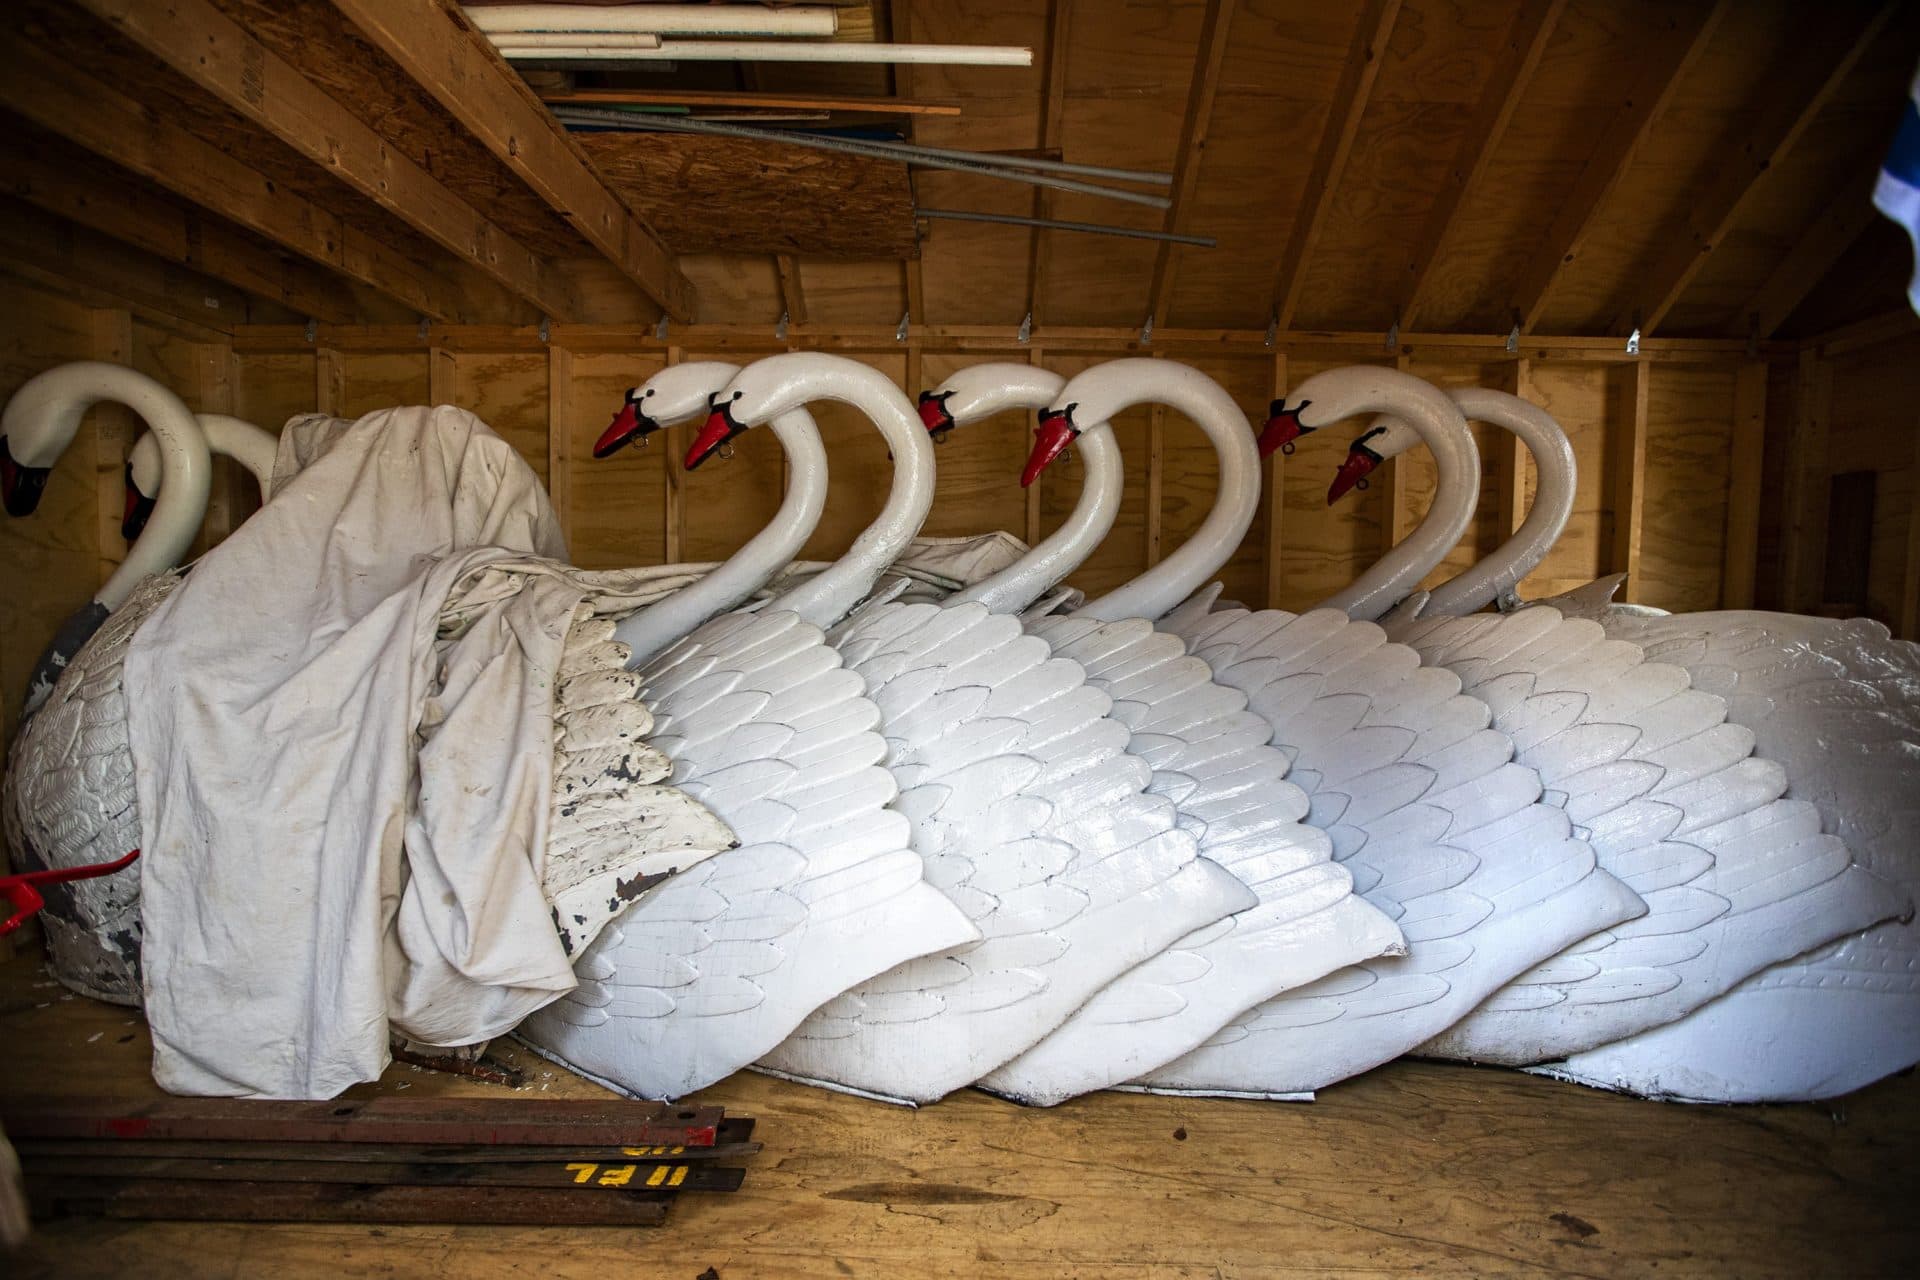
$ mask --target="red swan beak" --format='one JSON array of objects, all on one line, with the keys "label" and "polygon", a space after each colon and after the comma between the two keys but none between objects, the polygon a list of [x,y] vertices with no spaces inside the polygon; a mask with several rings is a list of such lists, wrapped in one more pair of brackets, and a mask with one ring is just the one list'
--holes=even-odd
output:
[{"label": "red swan beak", "polygon": [[634,401],[630,397],[615,415],[610,424],[598,438],[593,448],[593,458],[603,459],[618,451],[642,433],[643,425],[642,418]]},{"label": "red swan beak", "polygon": [[1072,425],[1071,416],[1077,406],[1071,405],[1061,410],[1045,410],[1040,413],[1039,423],[1034,432],[1036,440],[1022,473],[1021,483],[1023,488],[1032,486],[1046,467],[1059,457],[1078,434],[1077,429]]},{"label": "red swan beak", "polygon": [[1357,487],[1364,487],[1364,480],[1381,462],[1380,456],[1362,446],[1355,445],[1339,468],[1328,492],[1327,502],[1330,507],[1347,493]]},{"label": "red swan beak", "polygon": [[930,390],[921,392],[918,398],[918,409],[921,420],[929,433],[938,436],[951,429],[956,425],[945,404],[953,392],[940,393]]},{"label": "red swan beak", "polygon": [[1264,458],[1279,449],[1292,454],[1292,445],[1299,437],[1316,429],[1303,425],[1299,415],[1312,401],[1302,401],[1299,406],[1288,407],[1283,399],[1273,401],[1270,407],[1270,415],[1258,441],[1260,455]]},{"label": "red swan beak", "polygon": [[746,429],[731,417],[731,403],[713,410],[693,441],[685,457],[684,465],[687,470],[694,470],[727,443]]}]

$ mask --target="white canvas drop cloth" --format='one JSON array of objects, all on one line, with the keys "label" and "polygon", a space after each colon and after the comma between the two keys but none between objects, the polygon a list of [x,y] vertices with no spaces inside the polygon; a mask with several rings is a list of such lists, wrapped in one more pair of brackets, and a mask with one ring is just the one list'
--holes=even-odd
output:
[{"label": "white canvas drop cloth", "polygon": [[157,1082],[176,1093],[324,1098],[385,1068],[390,1028],[424,1044],[462,1044],[498,1035],[575,983],[540,884],[554,755],[552,685],[577,605],[621,613],[686,585],[683,569],[585,574],[566,567],[560,530],[534,472],[475,416],[450,407],[381,410],[351,424],[316,416],[293,420],[283,435],[274,499],[199,563],[131,641],[124,674],[142,829],[143,971]]}]

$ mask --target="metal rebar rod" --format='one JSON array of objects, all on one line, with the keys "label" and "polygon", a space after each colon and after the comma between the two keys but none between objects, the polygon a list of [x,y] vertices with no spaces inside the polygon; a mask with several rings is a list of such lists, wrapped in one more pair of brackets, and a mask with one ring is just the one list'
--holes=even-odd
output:
[{"label": "metal rebar rod", "polygon": [[[1168,173],[1089,165],[1031,157],[995,155],[994,162],[1008,167],[1092,177],[1103,177],[1149,185],[1172,186],[1172,175]],[[882,144],[878,145],[895,146],[904,153],[943,158],[977,158],[981,153],[924,146],[919,144]]]},{"label": "metal rebar rod", "polygon": [[1183,244],[1209,248],[1217,246],[1215,238],[1097,224],[1022,216],[964,211],[915,208],[916,218],[988,223],[1088,233]]},{"label": "metal rebar rod", "polygon": [[1159,209],[1167,209],[1172,202],[1167,197],[1118,189],[980,162],[898,152],[888,144],[794,132],[760,129],[747,126],[652,115],[637,119],[630,113],[582,108],[557,108],[553,114],[563,123],[613,127],[636,131],[670,131],[735,137],[905,162],[911,166],[947,170],[1107,198]]}]

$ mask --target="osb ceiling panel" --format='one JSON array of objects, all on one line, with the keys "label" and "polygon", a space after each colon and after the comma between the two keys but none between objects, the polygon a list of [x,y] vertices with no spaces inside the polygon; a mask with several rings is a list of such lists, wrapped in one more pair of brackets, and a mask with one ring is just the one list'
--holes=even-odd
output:
[{"label": "osb ceiling panel", "polygon": [[911,192],[904,164],[757,140],[661,134],[579,134],[581,144],[604,177],[675,251],[801,255],[829,259],[902,259],[915,256]]}]

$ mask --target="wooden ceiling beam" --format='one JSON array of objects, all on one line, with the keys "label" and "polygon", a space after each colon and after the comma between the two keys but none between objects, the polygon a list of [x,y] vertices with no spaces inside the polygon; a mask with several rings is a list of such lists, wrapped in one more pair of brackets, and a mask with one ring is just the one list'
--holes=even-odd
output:
[{"label": "wooden ceiling beam", "polygon": [[440,272],[418,263],[370,236],[343,224],[335,214],[269,180],[243,161],[164,119],[162,112],[146,107],[20,41],[0,42],[0,102],[48,131],[302,256],[369,287],[434,320],[479,319],[459,289]]},{"label": "wooden ceiling beam", "polygon": [[[1050,0],[1048,11],[1047,61],[1042,77],[1037,146],[1043,150],[1059,151],[1062,142],[1067,59],[1069,53],[1073,0]],[[1044,293],[1050,238],[1045,229],[1036,227],[1029,234],[1027,306],[1025,312],[1036,325],[1043,323]],[[1052,194],[1049,188],[1035,186],[1031,217],[1049,219],[1052,215]]]},{"label": "wooden ceiling beam", "polygon": [[0,142],[0,170],[7,193],[59,217],[125,243],[178,266],[201,272],[244,292],[329,323],[352,323],[360,317],[357,301],[341,279],[322,270],[288,259],[153,191],[127,191],[127,178],[112,176],[99,166],[76,164],[73,156],[54,153],[17,134]]},{"label": "wooden ceiling beam", "polygon": [[[1173,176],[1171,204],[1165,214],[1163,230],[1171,234],[1181,234],[1197,182],[1206,145],[1222,64],[1226,53],[1236,0],[1208,0],[1199,36]],[[1164,240],[1158,247],[1149,292],[1149,313],[1157,329],[1167,324],[1172,282],[1177,265],[1178,245]]]},{"label": "wooden ceiling beam", "polygon": [[77,6],[220,102],[513,294],[558,320],[585,318],[568,283],[541,259],[418,166],[387,145],[382,137],[259,41],[204,0],[172,0],[164,6],[137,0],[70,0]]},{"label": "wooden ceiling beam", "polygon": [[1674,8],[1655,29],[1649,49],[1641,59],[1642,72],[1600,133],[1587,161],[1521,276],[1510,307],[1523,334],[1531,334],[1539,323],[1549,297],[1565,270],[1579,258],[1594,227],[1597,213],[1622,180],[1678,86],[1701,55],[1718,25],[1737,0],[1718,0],[1709,10]]},{"label": "wooden ceiling beam", "polygon": [[1442,188],[1433,200],[1426,223],[1409,259],[1409,274],[1402,303],[1397,309],[1397,324],[1403,331],[1416,328],[1439,255],[1455,225],[1466,196],[1483,177],[1534,74],[1568,0],[1525,0],[1515,18]]},{"label": "wooden ceiling beam", "polygon": [[1829,198],[1813,222],[1799,236],[1735,321],[1734,337],[1751,333],[1758,342],[1770,339],[1854,243],[1881,215],[1871,202],[1871,193],[1877,173],[1877,156],[1862,167],[1863,178]]},{"label": "wooden ceiling beam", "polygon": [[687,322],[694,318],[695,290],[660,237],[604,181],[554,116],[450,0],[332,0],[336,8],[444,108],[495,157],[672,318]]},{"label": "wooden ceiling beam", "polygon": [[1313,168],[1302,191],[1302,200],[1278,266],[1272,293],[1278,328],[1287,330],[1293,322],[1311,253],[1329,212],[1387,50],[1401,0],[1368,0],[1359,18],[1352,43],[1323,129]]},{"label": "wooden ceiling beam", "polygon": [[228,341],[234,328],[249,321],[250,301],[239,291],[18,200],[0,196],[0,271],[37,285],[73,296],[90,306],[129,310],[135,315],[199,341]]},{"label": "wooden ceiling beam", "polygon": [[1687,214],[1683,234],[1671,238],[1653,269],[1639,278],[1642,335],[1654,332],[1679,302],[1713,250],[1735,224],[1761,177],[1789,153],[1883,32],[1901,6],[1900,0],[1887,0],[1860,25],[1850,31],[1833,22],[1820,22],[1816,48],[1803,48],[1796,60],[1810,68],[1813,84],[1786,85],[1771,82],[1754,127],[1738,151],[1715,156],[1711,175]]}]

